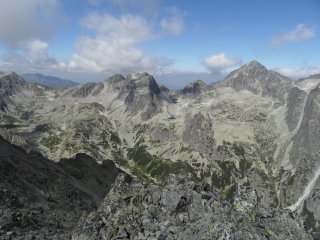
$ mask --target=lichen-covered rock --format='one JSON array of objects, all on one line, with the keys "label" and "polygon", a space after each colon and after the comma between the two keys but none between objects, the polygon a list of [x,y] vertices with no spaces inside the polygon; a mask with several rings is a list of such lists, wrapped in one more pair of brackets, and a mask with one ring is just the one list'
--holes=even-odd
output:
[{"label": "lichen-covered rock", "polygon": [[299,223],[286,212],[282,211],[272,215],[262,214],[263,210],[257,208],[258,200],[254,190],[247,188],[239,189],[234,202],[221,201],[217,192],[210,189],[204,185],[193,181],[182,175],[171,175],[160,185],[154,184],[146,185],[121,173],[117,178],[111,190],[107,195],[97,211],[91,212],[86,219],[79,223],[72,237],[73,240],[102,239],[182,239],[298,239],[313,239]]}]

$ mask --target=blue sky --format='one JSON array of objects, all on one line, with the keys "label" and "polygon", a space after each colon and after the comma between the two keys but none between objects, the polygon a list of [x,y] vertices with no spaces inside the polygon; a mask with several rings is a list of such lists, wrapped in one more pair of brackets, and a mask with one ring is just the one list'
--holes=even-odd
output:
[{"label": "blue sky", "polygon": [[292,78],[297,78],[320,72],[320,42],[319,38],[320,0],[212,0],[192,1],[172,0],[63,0],[0,0],[0,69],[5,71],[36,72],[68,78],[82,82],[102,80],[115,73],[126,74],[130,72],[146,71],[154,75],[157,80],[171,88],[178,88],[189,82],[200,78],[208,82],[222,79],[227,73],[243,64],[255,59],[266,66]]}]

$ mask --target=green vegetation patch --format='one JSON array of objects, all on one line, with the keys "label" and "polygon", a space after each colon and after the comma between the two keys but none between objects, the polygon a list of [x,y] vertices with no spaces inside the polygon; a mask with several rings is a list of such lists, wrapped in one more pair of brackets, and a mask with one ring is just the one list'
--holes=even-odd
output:
[{"label": "green vegetation patch", "polygon": [[113,150],[112,151],[113,160],[119,165],[124,167],[128,165],[128,162],[124,157],[121,150],[118,149],[117,151]]},{"label": "green vegetation patch", "polygon": [[40,142],[40,144],[41,144],[51,150],[52,150],[63,141],[61,140],[63,139],[59,138],[61,137],[55,134],[53,134],[46,137],[42,138]]},{"label": "green vegetation patch", "polygon": [[221,197],[223,200],[227,200],[228,201],[232,199],[237,189],[237,187],[235,183],[231,184],[231,185],[226,187],[221,193]]},{"label": "green vegetation patch", "polygon": [[211,177],[212,185],[220,189],[221,189],[231,184],[232,179],[232,175],[231,173],[236,170],[236,166],[235,166],[234,162],[226,161],[222,162],[217,162],[217,163],[221,170],[219,171],[213,172]]},{"label": "green vegetation patch", "polygon": [[121,140],[117,134],[113,132],[112,131],[110,138],[111,141],[119,145],[121,144]]},{"label": "green vegetation patch", "polygon": [[128,157],[133,160],[136,173],[139,168],[139,176],[142,173],[158,180],[162,180],[172,173],[177,174],[179,173],[188,175],[193,178],[197,178],[196,172],[192,166],[187,163],[182,161],[172,162],[171,161],[162,159],[156,156],[152,155],[147,151],[145,146],[136,146],[135,148],[129,149],[128,153]]}]

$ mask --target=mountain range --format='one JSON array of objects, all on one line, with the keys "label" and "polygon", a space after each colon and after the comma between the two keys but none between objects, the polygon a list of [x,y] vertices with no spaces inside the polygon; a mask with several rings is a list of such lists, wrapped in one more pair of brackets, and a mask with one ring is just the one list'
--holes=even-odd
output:
[{"label": "mountain range", "polygon": [[38,73],[28,73],[20,75],[24,78],[24,79],[28,81],[28,82],[35,83],[47,86],[53,88],[57,88],[72,87],[78,85],[79,85],[79,83],[74,81],[69,80],[56,77],[52,76],[49,76]]},{"label": "mountain range", "polygon": [[[203,239],[320,239],[319,181],[320,169],[320,74],[295,81],[268,69],[255,60],[226,75],[224,80],[208,84],[198,80],[177,91],[172,91],[163,86],[159,86],[155,79],[147,73],[135,73],[124,76],[117,74],[101,82],[56,89],[28,82],[14,72],[0,73],[0,134],[4,145],[16,149],[9,154],[1,156],[1,163],[8,161],[16,167],[4,167],[0,176],[7,184],[1,185],[2,190],[17,177],[28,178],[28,171],[38,176],[37,164],[15,165],[22,153],[32,163],[34,152],[38,154],[36,160],[49,165],[51,175],[65,182],[66,190],[86,193],[88,188],[87,181],[80,181],[84,167],[98,173],[108,159],[115,163],[112,172],[118,172],[107,181],[109,188],[103,191],[96,185],[91,190],[100,198],[81,197],[77,204],[95,200],[94,206],[82,208],[75,207],[77,214],[72,214],[72,224],[60,228],[51,227],[58,239],[68,239],[66,232],[72,231],[72,239]],[[3,230],[3,218],[0,217],[0,231],[12,238],[16,229],[22,234],[32,227],[25,229],[18,224],[10,224]],[[54,207],[43,214],[42,218],[51,219],[53,215],[60,216]],[[44,191],[43,187],[29,181],[26,186]],[[4,207],[1,212],[9,210],[15,214],[20,213],[15,208]],[[69,178],[78,167],[82,169],[76,176]],[[77,161],[80,153],[85,158],[88,162]],[[18,187],[12,186],[16,195],[22,194]],[[72,171],[65,166],[69,161],[73,166]],[[40,203],[47,204],[48,199],[41,197]],[[8,175],[6,169],[19,169]],[[26,195],[27,201],[32,201],[36,197]],[[57,205],[69,200],[62,198],[61,202],[56,198]],[[32,211],[24,208],[22,212]],[[50,229],[49,225],[45,225],[45,229]],[[104,184],[101,178],[98,183]]]}]

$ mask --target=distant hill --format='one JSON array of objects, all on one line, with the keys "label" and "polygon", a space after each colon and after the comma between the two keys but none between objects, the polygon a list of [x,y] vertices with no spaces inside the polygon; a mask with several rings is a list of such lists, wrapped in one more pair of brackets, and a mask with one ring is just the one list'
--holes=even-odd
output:
[{"label": "distant hill", "polygon": [[53,88],[55,88],[70,87],[78,85],[79,83],[70,80],[58,78],[58,77],[44,75],[39,73],[25,73],[27,74],[23,74],[22,77],[29,82],[37,83]]}]

